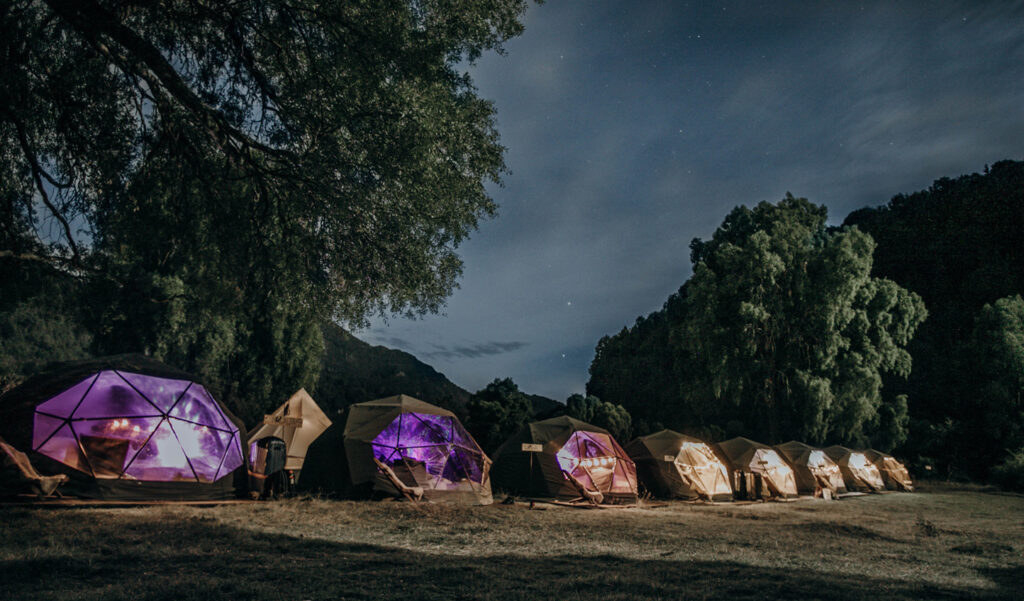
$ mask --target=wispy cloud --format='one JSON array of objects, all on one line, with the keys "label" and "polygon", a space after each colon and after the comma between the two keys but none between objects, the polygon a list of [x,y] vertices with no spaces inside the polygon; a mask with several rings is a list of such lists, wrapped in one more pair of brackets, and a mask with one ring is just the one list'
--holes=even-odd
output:
[{"label": "wispy cloud", "polygon": [[433,345],[436,350],[423,354],[424,357],[433,358],[477,358],[498,355],[515,351],[527,346],[527,342],[515,341],[504,342],[496,341],[472,345],[444,347],[439,345]]}]

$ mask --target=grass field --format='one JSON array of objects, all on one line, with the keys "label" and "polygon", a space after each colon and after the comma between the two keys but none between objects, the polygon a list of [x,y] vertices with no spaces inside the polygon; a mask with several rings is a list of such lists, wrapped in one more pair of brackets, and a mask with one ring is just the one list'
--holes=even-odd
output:
[{"label": "grass field", "polygon": [[676,503],[667,506],[612,510],[585,510],[551,506],[540,512],[522,506],[457,507],[306,499],[208,508],[164,507],[101,509],[52,509],[0,508],[0,599],[135,599],[156,600],[259,599],[287,600],[358,599],[611,599],[1024,599],[1024,496],[934,488],[918,493],[854,497],[835,502],[817,501],[705,506]]}]

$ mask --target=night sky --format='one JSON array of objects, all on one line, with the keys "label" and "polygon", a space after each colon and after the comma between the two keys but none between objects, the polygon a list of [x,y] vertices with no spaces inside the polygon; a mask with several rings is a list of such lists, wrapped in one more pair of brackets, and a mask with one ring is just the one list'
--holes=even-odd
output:
[{"label": "night sky", "polygon": [[466,270],[444,313],[419,320],[379,320],[355,334],[368,342],[409,351],[472,392],[497,377],[512,377],[522,390],[563,400],[572,392],[583,392],[596,342],[659,307],[690,276],[689,243],[695,237],[708,238],[733,206],[781,199],[787,191],[828,207],[831,223],[839,224],[850,211],[927,187],[937,178],[975,172],[1000,159],[1024,160],[1024,2],[995,2],[810,2],[800,9],[789,3],[580,2],[554,0],[528,10],[525,34],[506,45],[507,56],[486,55],[470,70],[481,95],[495,102],[509,173],[502,188],[491,188],[501,211],[460,248]]}]

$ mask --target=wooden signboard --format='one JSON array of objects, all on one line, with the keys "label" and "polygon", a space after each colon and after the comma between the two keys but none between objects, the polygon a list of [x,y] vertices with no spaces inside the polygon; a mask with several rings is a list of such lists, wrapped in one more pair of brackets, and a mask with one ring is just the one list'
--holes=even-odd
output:
[{"label": "wooden signboard", "polygon": [[539,444],[523,443],[520,449],[524,452],[543,452],[543,445]]},{"label": "wooden signboard", "polygon": [[301,427],[303,422],[302,418],[297,417],[274,415],[265,415],[263,421],[263,425],[278,425],[288,427]]}]

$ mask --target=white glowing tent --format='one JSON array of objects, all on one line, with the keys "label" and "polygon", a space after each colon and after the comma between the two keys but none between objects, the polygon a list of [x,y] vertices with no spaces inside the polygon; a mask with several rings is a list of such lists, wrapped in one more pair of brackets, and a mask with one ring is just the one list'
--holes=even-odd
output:
[{"label": "white glowing tent", "polygon": [[299,389],[287,401],[271,414],[264,417],[263,423],[247,435],[251,450],[259,440],[269,437],[279,438],[284,441],[287,449],[287,457],[284,469],[295,471],[301,470],[309,447],[332,423],[305,389]]}]

